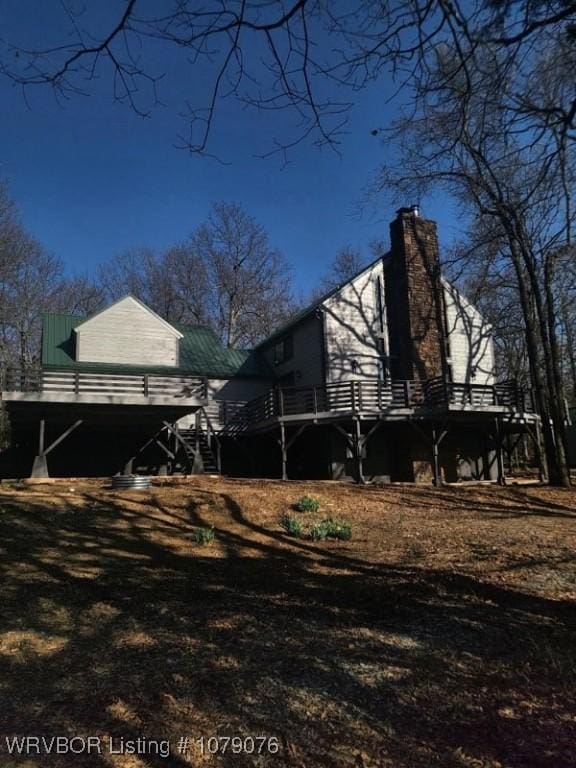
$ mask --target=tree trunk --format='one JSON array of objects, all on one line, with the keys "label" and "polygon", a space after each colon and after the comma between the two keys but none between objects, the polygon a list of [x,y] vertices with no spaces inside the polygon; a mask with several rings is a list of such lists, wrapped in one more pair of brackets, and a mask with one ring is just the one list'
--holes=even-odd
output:
[{"label": "tree trunk", "polygon": [[[527,250],[521,234],[514,228],[507,227],[513,264],[516,272],[522,308],[526,326],[527,347],[537,410],[542,418],[542,432],[548,467],[548,481],[550,485],[566,487],[570,485],[570,476],[565,447],[565,428],[563,414],[563,402],[558,391],[558,381],[555,375],[547,320],[544,315],[541,289],[529,250]],[[542,351],[544,373],[543,377],[537,352],[540,347]],[[535,301],[536,318],[531,311],[531,295]],[[526,278],[528,278],[529,292]]]}]

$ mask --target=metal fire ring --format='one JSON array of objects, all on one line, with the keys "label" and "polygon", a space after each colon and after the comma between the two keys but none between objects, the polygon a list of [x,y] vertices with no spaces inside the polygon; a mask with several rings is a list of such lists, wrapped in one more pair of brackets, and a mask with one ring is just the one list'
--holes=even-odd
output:
[{"label": "metal fire ring", "polygon": [[112,478],[112,489],[137,490],[146,490],[150,488],[151,484],[150,477],[146,476],[129,476],[119,475]]}]

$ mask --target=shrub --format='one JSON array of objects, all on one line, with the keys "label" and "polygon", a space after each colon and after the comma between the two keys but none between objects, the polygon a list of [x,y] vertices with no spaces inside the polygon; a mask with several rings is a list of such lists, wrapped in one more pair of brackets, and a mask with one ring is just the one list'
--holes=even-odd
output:
[{"label": "shrub", "polygon": [[327,538],[328,532],[326,525],[324,521],[313,524],[310,529],[310,536],[312,540],[316,541],[323,540]]},{"label": "shrub", "polygon": [[204,545],[211,543],[215,538],[215,533],[213,527],[199,527],[194,530],[192,535],[192,539],[197,543]]},{"label": "shrub", "polygon": [[294,507],[297,511],[313,513],[318,511],[320,507],[320,501],[316,497],[309,495],[304,495],[296,501]]},{"label": "shrub", "polygon": [[327,531],[327,537],[343,540],[351,540],[351,524],[346,522],[329,519],[326,521]]},{"label": "shrub", "polygon": [[340,540],[350,540],[352,533],[351,524],[343,521],[333,520],[332,518],[328,518],[311,526],[310,531],[310,535],[311,539],[316,541],[323,540],[327,538],[332,538]]},{"label": "shrub", "polygon": [[282,525],[285,530],[289,535],[297,537],[301,537],[303,533],[303,525],[298,519],[293,516],[289,515],[285,515],[282,520]]}]

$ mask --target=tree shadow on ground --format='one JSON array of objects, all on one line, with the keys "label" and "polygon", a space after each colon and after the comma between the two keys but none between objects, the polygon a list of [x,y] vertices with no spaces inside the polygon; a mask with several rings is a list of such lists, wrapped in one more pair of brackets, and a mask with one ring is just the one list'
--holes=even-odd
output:
[{"label": "tree shadow on ground", "polygon": [[[205,765],[236,766],[393,766],[397,768],[504,766],[511,768],[561,768],[574,763],[575,666],[573,644],[576,610],[573,603],[542,598],[446,571],[368,563],[341,550],[289,539],[284,533],[250,520],[232,495],[192,489],[187,505],[176,510],[154,495],[84,494],[80,499],[13,497],[3,504],[0,520],[2,591],[0,646],[1,735],[109,735],[126,738],[169,739],[174,748],[180,736],[264,734],[280,737],[279,755],[225,754]],[[142,755],[136,764],[123,755],[29,756],[29,767],[179,766],[203,764],[196,744],[187,756]],[[190,540],[195,525],[216,525],[218,546],[201,548]]]},{"label": "tree shadow on ground", "polygon": [[[568,500],[573,497],[568,496],[566,504],[540,498],[534,491],[513,487],[498,489],[491,487],[487,489],[445,486],[441,489],[404,486],[397,490],[399,503],[410,506],[411,501],[419,506],[427,506],[437,508],[440,504],[445,508],[460,512],[471,511],[496,518],[537,516],[576,519],[576,508]],[[471,490],[477,491],[473,497],[469,496]],[[373,489],[368,488],[368,493]]]}]

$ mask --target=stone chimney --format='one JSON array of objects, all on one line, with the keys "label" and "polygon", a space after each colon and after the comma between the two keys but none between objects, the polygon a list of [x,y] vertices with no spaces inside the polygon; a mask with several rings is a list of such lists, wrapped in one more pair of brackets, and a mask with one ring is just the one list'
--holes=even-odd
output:
[{"label": "stone chimney", "polygon": [[391,240],[391,252],[385,263],[385,282],[390,348],[390,369],[392,378],[422,380],[444,376],[447,369],[446,360],[444,306],[440,278],[437,231],[436,223],[420,217],[418,206],[398,209],[396,219],[390,224]]}]

